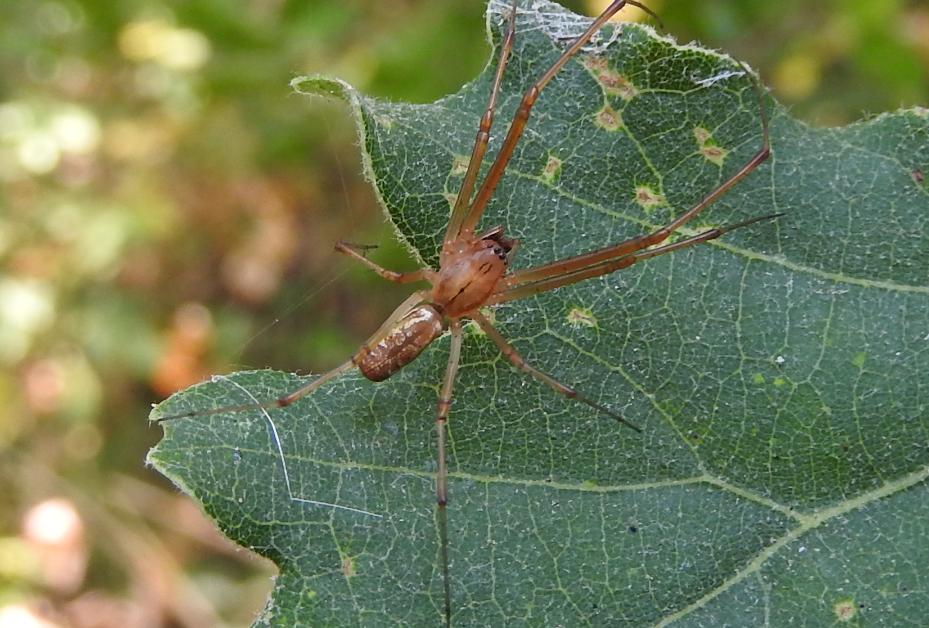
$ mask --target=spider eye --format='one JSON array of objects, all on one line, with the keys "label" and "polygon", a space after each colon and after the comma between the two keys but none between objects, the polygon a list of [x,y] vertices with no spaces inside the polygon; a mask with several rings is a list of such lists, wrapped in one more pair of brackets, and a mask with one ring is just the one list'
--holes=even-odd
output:
[{"label": "spider eye", "polygon": [[506,260],[506,254],[502,247],[498,246],[494,246],[493,249],[494,254],[498,256],[501,260]]}]

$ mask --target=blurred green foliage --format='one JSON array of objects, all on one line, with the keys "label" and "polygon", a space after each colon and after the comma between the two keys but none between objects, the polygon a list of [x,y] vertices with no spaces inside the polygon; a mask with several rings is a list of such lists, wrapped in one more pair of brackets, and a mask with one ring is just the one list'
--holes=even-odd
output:
[{"label": "blurred green foliage", "polygon": [[[90,0],[4,0],[0,5],[0,595],[0,608],[22,608],[45,600],[51,620],[79,625],[88,607],[109,618],[107,625],[247,623],[263,602],[270,570],[224,545],[184,499],[141,466],[145,451],[161,434],[146,424],[148,404],[211,373],[242,367],[319,370],[338,362],[387,314],[403,293],[331,252],[337,238],[379,245],[374,258],[398,269],[412,265],[385,225],[361,171],[350,121],[342,105],[293,97],[287,85],[292,76],[317,72],[343,77],[366,93],[399,100],[428,101],[457,89],[480,70],[488,55],[481,0],[375,2],[371,0],[198,0],[101,2]],[[650,5],[661,15],[669,34],[719,47],[759,68],[777,97],[814,124],[843,124],[868,113],[929,102],[929,9],[924,2],[885,0],[656,2]],[[50,579],[48,559],[23,519],[46,497],[63,497],[74,507],[85,530],[75,545],[82,569],[67,583]],[[566,2],[573,9],[595,15],[602,1]]]}]

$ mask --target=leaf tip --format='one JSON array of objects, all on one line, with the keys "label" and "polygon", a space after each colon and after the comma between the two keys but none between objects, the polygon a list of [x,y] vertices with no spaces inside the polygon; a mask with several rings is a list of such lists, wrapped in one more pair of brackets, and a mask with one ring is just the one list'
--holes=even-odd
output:
[{"label": "leaf tip", "polygon": [[349,100],[350,96],[354,90],[348,83],[339,79],[321,75],[313,75],[309,76],[300,76],[293,78],[290,82],[290,87],[297,93],[303,95],[312,95],[339,98],[345,100]]}]

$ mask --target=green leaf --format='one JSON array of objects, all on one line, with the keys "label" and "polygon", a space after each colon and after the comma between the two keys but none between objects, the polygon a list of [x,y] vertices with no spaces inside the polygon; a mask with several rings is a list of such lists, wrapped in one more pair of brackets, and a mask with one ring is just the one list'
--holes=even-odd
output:
[{"label": "green leaf", "polygon": [[[641,435],[555,394],[515,371],[484,336],[469,326],[450,424],[450,564],[455,625],[674,625],[920,624],[929,606],[924,570],[929,561],[929,379],[929,117],[925,110],[903,111],[840,129],[810,129],[770,100],[772,157],[683,231],[687,234],[777,211],[787,215],[610,275],[494,308],[495,323],[529,361],[643,427]],[[260,625],[438,625],[442,618],[442,584],[434,509],[434,406],[448,351],[447,336],[392,379],[376,385],[350,373],[288,408],[173,420],[148,460],[195,498],[231,539],[277,562],[281,573]],[[501,224],[522,242],[514,266],[526,267],[606,245],[659,226],[689,207],[745,163],[761,144],[758,100],[752,82],[729,57],[691,45],[682,46],[642,25],[609,27],[545,89],[482,224]],[[399,235],[426,264],[436,264],[437,249],[492,80],[495,59],[473,83],[434,104],[418,105],[370,100],[338,80],[316,77],[295,80],[298,91],[343,97],[358,121],[365,166]],[[539,0],[520,10],[514,55],[507,69],[490,151],[492,157],[523,91],[589,22]],[[280,397],[306,379],[262,370],[221,377],[178,394],[154,410],[154,416]],[[316,506],[291,500],[269,420],[280,437],[292,495],[344,507]],[[489,14],[490,36],[499,44],[505,3],[493,2]]]}]

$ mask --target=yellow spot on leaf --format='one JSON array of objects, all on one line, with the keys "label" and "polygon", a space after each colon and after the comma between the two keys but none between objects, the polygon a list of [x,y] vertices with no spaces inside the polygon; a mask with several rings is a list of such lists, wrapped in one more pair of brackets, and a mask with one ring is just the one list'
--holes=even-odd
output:
[{"label": "yellow spot on leaf", "polygon": [[620,114],[608,105],[604,105],[604,107],[596,113],[595,118],[596,124],[602,128],[609,131],[618,131],[623,125]]},{"label": "yellow spot on leaf", "polygon": [[342,572],[345,577],[349,578],[355,575],[355,565],[354,560],[350,557],[344,557],[342,561]]},{"label": "yellow spot on leaf", "polygon": [[722,165],[727,152],[726,150],[714,145],[707,145],[702,148],[701,152],[706,159],[718,165]]},{"label": "yellow spot on leaf", "polygon": [[629,101],[638,94],[637,88],[623,76],[614,72],[604,72],[599,75],[598,80],[608,94],[620,96],[623,100]]},{"label": "yellow spot on leaf", "polygon": [[454,155],[451,173],[454,176],[462,176],[466,173],[469,161],[469,157],[464,155]]},{"label": "yellow spot on leaf", "polygon": [[695,127],[693,132],[696,140],[699,146],[704,145],[712,136],[710,132],[706,129],[702,127]]},{"label": "yellow spot on leaf", "polygon": [[592,328],[596,328],[598,323],[596,318],[589,309],[578,307],[573,307],[569,312],[567,316],[567,322],[571,325],[575,327],[583,326]]},{"label": "yellow spot on leaf", "polygon": [[636,186],[635,201],[647,211],[666,203],[666,200],[664,196],[656,192],[647,186]]},{"label": "yellow spot on leaf", "polygon": [[833,610],[839,622],[847,622],[854,618],[857,613],[857,608],[853,600],[847,599],[838,602],[834,605]]},{"label": "yellow spot on leaf", "polygon": [[758,384],[764,384],[766,380],[764,376],[760,373],[755,373],[757,374],[754,374],[752,379],[753,383]]},{"label": "yellow spot on leaf", "polygon": [[587,56],[582,61],[583,64],[598,82],[605,93],[612,95],[618,96],[624,100],[628,101],[638,95],[638,90],[626,77],[610,68],[605,58],[593,56]]},{"label": "yellow spot on leaf", "polygon": [[542,173],[542,178],[548,182],[552,182],[559,176],[561,169],[562,161],[554,156],[550,155]]},{"label": "yellow spot on leaf", "polygon": [[728,151],[717,145],[709,131],[702,127],[696,127],[693,132],[700,151],[707,160],[717,165],[722,165]]}]

